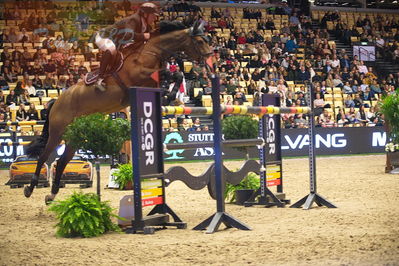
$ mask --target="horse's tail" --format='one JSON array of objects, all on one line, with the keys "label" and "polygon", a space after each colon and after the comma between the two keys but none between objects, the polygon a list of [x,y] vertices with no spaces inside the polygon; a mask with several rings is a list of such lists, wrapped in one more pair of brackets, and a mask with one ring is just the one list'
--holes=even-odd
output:
[{"label": "horse's tail", "polygon": [[49,136],[49,120],[50,112],[52,107],[55,102],[55,99],[53,99],[48,102],[47,113],[47,117],[45,123],[43,127],[42,134],[30,143],[27,147],[26,152],[29,157],[31,157],[35,158],[39,157],[42,153],[47,144]]}]

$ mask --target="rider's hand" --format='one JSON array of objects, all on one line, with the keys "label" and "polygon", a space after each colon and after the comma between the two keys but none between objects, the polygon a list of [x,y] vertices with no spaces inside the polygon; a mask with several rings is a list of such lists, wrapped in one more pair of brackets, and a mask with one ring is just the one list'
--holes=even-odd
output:
[{"label": "rider's hand", "polygon": [[150,33],[144,33],[144,38],[145,40],[149,40],[150,36]]}]

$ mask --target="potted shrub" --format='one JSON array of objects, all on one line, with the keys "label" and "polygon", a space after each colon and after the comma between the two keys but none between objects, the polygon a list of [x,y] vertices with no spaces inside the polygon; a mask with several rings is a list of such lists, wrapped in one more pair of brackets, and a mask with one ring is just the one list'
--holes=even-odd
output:
[{"label": "potted shrub", "polygon": [[132,164],[123,164],[118,166],[117,171],[114,172],[113,175],[115,177],[114,182],[119,185],[119,189],[124,190],[129,190],[133,189],[133,184],[132,180],[133,172]]},{"label": "potted shrub", "polygon": [[384,116],[385,122],[385,126],[387,134],[387,143],[385,149],[387,154],[386,172],[389,172],[395,168],[399,166],[399,93],[396,92],[392,94],[387,96],[383,100],[381,104],[380,109]]},{"label": "potted shrub", "polygon": [[[253,139],[258,137],[258,130],[259,126],[258,121],[249,116],[241,115],[236,116],[229,116],[222,120],[222,130],[225,139]],[[260,188],[260,183],[259,178],[257,178],[255,174],[249,173],[239,184],[235,185],[230,184],[226,184],[225,197],[226,199],[241,205],[246,201],[247,201],[252,194],[254,189]],[[238,147],[235,149],[246,152],[246,160],[249,160],[249,154],[248,147]]]},{"label": "potted shrub", "polygon": [[76,119],[68,126],[63,138],[75,148],[90,151],[95,157],[95,164],[97,175],[97,193],[100,198],[100,164],[98,160],[99,156],[104,156],[108,155],[110,156],[119,154],[123,144],[130,139],[130,122],[127,120],[119,118],[115,119],[110,119],[106,114],[97,113],[86,116],[83,116]]},{"label": "potted shrub", "polygon": [[53,202],[49,209],[50,211],[55,213],[59,221],[56,226],[57,230],[57,236],[64,237],[95,237],[110,231],[120,231],[118,225],[112,222],[111,217],[116,217],[122,219],[113,213],[114,209],[111,208],[108,202],[101,202],[96,194],[90,193],[84,194],[80,192],[74,192],[70,197],[62,201],[57,201]]},{"label": "potted shrub", "polygon": [[[222,120],[222,130],[225,140],[232,139],[251,139],[258,138],[258,127],[259,129],[258,121],[254,119],[250,116],[242,115],[236,115],[227,117]],[[246,159],[249,159],[248,147],[244,147],[242,148],[235,148],[246,152]]]},{"label": "potted shrub", "polygon": [[230,184],[226,184],[226,188],[224,196],[226,201],[229,201],[230,203],[234,202],[239,205],[243,205],[245,201],[247,201],[251,196],[254,192],[256,190],[260,187],[260,181],[259,176],[258,176],[254,173],[249,173],[239,184],[235,185]]}]

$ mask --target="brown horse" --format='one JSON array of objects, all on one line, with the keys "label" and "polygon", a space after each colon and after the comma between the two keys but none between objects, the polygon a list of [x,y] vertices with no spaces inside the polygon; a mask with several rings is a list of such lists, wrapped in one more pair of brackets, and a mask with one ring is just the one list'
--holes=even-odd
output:
[{"label": "brown horse", "polygon": [[[35,173],[31,180],[31,185],[24,188],[24,195],[29,198],[38,182],[38,177],[41,169],[51,153],[61,141],[66,127],[77,117],[98,112],[109,113],[118,111],[128,106],[129,102],[129,87],[157,87],[157,83],[151,78],[152,74],[161,68],[161,63],[177,51],[182,51],[190,58],[196,60],[204,60],[212,53],[203,32],[202,26],[197,21],[191,29],[185,29],[181,24],[174,22],[159,22],[160,34],[153,37],[139,49],[139,53],[134,53],[127,48],[123,53],[125,57],[123,66],[117,73],[118,77],[110,76],[105,79],[108,88],[103,92],[99,90],[94,86],[86,86],[84,82],[80,82],[66,90],[55,102],[50,102],[48,109],[49,114],[40,137],[31,143],[27,150],[28,156],[38,156],[38,162]],[[52,187],[51,195],[46,196],[46,203],[53,200],[58,192],[61,177],[66,165],[72,158],[76,150],[66,143],[65,151],[58,161],[55,176]]]}]

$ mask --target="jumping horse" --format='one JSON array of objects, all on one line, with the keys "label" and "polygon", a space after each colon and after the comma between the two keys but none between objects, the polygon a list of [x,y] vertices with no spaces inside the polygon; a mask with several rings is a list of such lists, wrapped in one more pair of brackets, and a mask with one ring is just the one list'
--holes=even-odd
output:
[{"label": "jumping horse", "polygon": [[[139,48],[137,52],[133,52],[127,47],[122,52],[124,63],[117,73],[109,76],[105,79],[106,91],[101,91],[93,85],[87,85],[82,80],[61,94],[57,100],[49,102],[48,111],[48,117],[43,128],[42,134],[28,146],[27,154],[38,158],[36,169],[29,186],[25,186],[24,195],[29,198],[38,182],[38,178],[42,167],[52,152],[60,143],[66,128],[75,118],[97,112],[106,113],[116,112],[129,105],[129,87],[157,87],[157,82],[150,76],[162,68],[162,62],[178,51],[183,52],[191,59],[201,61],[210,56],[212,52],[203,30],[203,25],[196,21],[193,27],[186,29],[181,23],[164,21],[159,23],[159,34],[155,34],[150,40]],[[65,151],[59,159],[56,168],[56,173],[52,185],[51,194],[46,196],[45,200],[46,204],[53,201],[59,191],[60,179],[67,164],[72,158],[76,150],[66,142]]]}]

